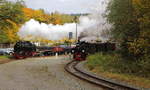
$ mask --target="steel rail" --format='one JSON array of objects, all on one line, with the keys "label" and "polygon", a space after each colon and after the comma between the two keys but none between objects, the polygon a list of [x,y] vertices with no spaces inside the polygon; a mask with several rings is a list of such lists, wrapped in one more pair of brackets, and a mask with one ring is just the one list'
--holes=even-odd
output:
[{"label": "steel rail", "polygon": [[70,62],[65,66],[65,70],[71,74],[79,78],[95,85],[97,85],[105,89],[110,90],[139,90],[137,88],[131,87],[126,85],[115,83],[105,79],[99,78],[95,76],[89,74],[85,72],[80,70],[76,67],[79,63],[79,61],[72,61]]}]

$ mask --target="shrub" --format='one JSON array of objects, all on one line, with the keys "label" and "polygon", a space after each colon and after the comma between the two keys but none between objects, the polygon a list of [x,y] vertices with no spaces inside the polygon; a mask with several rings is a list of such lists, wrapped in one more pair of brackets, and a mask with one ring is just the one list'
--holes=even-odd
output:
[{"label": "shrub", "polygon": [[88,58],[87,67],[88,65],[89,69],[93,70],[92,69],[98,68],[102,71],[106,71],[115,73],[119,73],[130,74],[138,76],[146,77],[150,77],[150,66],[149,68],[150,64],[150,60],[149,59],[148,61],[149,57],[147,57],[141,60],[126,60],[122,59],[120,55],[112,53],[111,54],[97,53],[96,54],[89,56]]}]

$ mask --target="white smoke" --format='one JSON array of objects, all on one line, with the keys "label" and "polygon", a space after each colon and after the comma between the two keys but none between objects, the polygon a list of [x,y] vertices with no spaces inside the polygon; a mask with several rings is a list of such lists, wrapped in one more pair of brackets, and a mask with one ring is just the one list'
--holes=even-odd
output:
[{"label": "white smoke", "polygon": [[[63,25],[56,25],[50,24],[40,23],[37,21],[33,19],[31,19],[22,26],[19,31],[18,34],[19,35],[21,39],[28,40],[35,40],[39,38],[41,38],[49,40],[61,40],[63,38],[68,37],[69,32],[73,32],[73,36],[75,39],[76,29],[76,23],[67,23]],[[82,16],[79,18],[79,22],[77,26],[78,34],[78,35],[82,36],[81,33],[86,35],[85,36],[84,39],[81,40],[86,40],[86,38],[89,39],[91,37],[92,39],[97,38],[102,39],[100,40],[104,41],[108,39],[108,36],[103,34],[104,30],[107,30],[112,26],[108,24],[107,25],[106,18],[103,17],[103,15],[105,12],[107,6],[108,0],[100,0],[100,3],[93,8],[93,14],[89,16]]]},{"label": "white smoke", "polygon": [[89,27],[89,28],[84,30],[80,35],[82,37],[81,40],[84,41],[89,41],[93,39],[93,40],[97,40],[97,39],[102,41],[103,42],[107,41],[110,37],[109,31],[111,27],[111,25],[107,23],[106,17],[103,16],[106,14],[106,9],[108,5],[109,1],[110,0],[99,0],[99,3],[96,4],[94,8],[93,6],[92,9],[93,14],[88,17],[90,17],[94,20],[98,21],[97,22],[94,26]]},{"label": "white smoke", "polygon": [[[59,40],[65,37],[68,37],[68,33],[71,32],[73,32],[75,38],[76,24],[77,23],[67,23],[63,25],[56,25],[50,24],[40,23],[37,21],[33,19],[32,19],[30,20],[23,25],[19,31],[18,34],[19,35],[21,39],[29,40],[33,40],[39,38],[43,38],[49,40]],[[80,24],[78,24],[78,34],[84,30],[85,29],[95,25],[97,23],[96,21],[91,19],[88,17],[80,17]]]}]

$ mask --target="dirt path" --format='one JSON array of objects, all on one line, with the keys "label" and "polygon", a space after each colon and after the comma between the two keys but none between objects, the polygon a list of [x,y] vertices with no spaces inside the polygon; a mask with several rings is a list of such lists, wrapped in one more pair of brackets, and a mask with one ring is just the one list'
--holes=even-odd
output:
[{"label": "dirt path", "polygon": [[67,73],[64,69],[65,64],[69,62],[70,61],[68,57],[58,57],[57,59],[54,57],[47,57],[43,58],[31,58],[29,59],[16,61],[0,65],[0,90],[102,90],[101,88],[90,84],[78,79],[71,75]]}]

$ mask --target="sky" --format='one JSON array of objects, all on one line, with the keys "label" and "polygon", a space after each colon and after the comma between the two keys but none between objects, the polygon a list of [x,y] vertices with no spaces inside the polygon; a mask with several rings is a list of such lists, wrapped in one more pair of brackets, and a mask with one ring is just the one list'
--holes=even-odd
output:
[{"label": "sky", "polygon": [[[95,6],[95,4],[96,4],[100,1],[98,0],[24,0],[26,5],[27,5],[28,8],[36,9],[40,9],[40,8],[45,10],[47,12],[51,12],[49,13],[57,11],[61,13],[65,13],[69,14],[74,13],[90,13],[91,11],[91,7]],[[16,0],[8,0],[11,1],[18,1]]]}]

